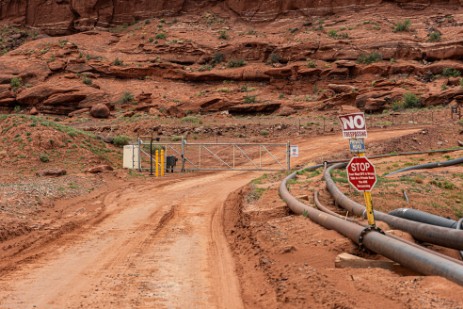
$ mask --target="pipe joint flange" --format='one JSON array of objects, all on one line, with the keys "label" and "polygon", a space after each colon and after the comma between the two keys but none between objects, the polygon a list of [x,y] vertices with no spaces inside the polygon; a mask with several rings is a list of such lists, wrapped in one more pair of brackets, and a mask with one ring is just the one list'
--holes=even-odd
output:
[{"label": "pipe joint flange", "polygon": [[383,230],[378,227],[374,226],[367,226],[369,227],[365,227],[361,232],[358,239],[358,243],[360,250],[364,251],[368,251],[368,249],[364,246],[363,242],[365,235],[372,231],[375,231],[384,235],[385,234]]},{"label": "pipe joint flange", "polygon": [[463,218],[461,218],[457,221],[456,228],[458,230],[463,230]]}]

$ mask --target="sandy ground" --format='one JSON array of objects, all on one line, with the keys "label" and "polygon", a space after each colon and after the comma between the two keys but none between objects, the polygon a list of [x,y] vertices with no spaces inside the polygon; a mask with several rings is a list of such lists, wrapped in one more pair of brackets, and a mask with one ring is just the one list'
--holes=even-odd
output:
[{"label": "sandy ground", "polygon": [[[242,187],[262,173],[219,172],[163,180],[137,181],[99,197],[101,201],[87,200],[82,203],[104,203],[105,217],[100,223],[86,225],[41,248],[34,257],[22,261],[15,270],[6,273],[0,280],[0,308],[114,308],[243,308],[240,285],[235,271],[233,258],[223,231],[223,205],[230,193]],[[347,146],[345,141],[334,135],[300,141],[301,157],[294,163],[300,163]],[[372,133],[369,138],[376,141],[408,134],[416,130],[399,130],[395,131]]]}]

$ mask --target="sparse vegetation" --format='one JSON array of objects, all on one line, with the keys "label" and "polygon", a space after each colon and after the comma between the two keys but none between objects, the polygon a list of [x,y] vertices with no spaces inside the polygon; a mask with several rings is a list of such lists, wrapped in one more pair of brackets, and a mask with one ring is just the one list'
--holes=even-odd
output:
[{"label": "sparse vegetation", "polygon": [[119,101],[119,102],[124,104],[131,103],[135,102],[134,96],[131,92],[125,91],[122,96]]},{"label": "sparse vegetation", "polygon": [[49,156],[45,153],[41,153],[39,156],[40,161],[44,163],[48,163],[50,161]]},{"label": "sparse vegetation", "polygon": [[271,53],[268,59],[268,63],[271,64],[280,63],[281,59],[281,57],[278,53],[272,52],[274,53]]},{"label": "sparse vegetation", "polygon": [[16,92],[22,85],[22,79],[19,77],[15,77],[10,80],[10,85],[13,91]]},{"label": "sparse vegetation", "polygon": [[114,137],[112,142],[115,146],[122,147],[129,144],[130,140],[131,139],[127,136],[123,135],[119,135]]},{"label": "sparse vegetation", "polygon": [[457,77],[461,76],[461,72],[458,70],[454,68],[444,68],[442,72],[442,75],[446,77]]},{"label": "sparse vegetation", "polygon": [[113,62],[112,64],[116,66],[123,66],[124,62],[123,64],[123,61],[118,58],[116,58]]},{"label": "sparse vegetation", "polygon": [[373,52],[369,54],[362,54],[357,58],[357,62],[363,64],[369,64],[380,61],[382,60],[382,56],[380,53],[376,52]]},{"label": "sparse vegetation", "polygon": [[395,24],[393,32],[406,32],[410,31],[411,23],[410,19],[406,19],[403,21],[401,21]]},{"label": "sparse vegetation", "polygon": [[167,38],[167,34],[165,33],[158,33],[157,35],[156,33],[155,39],[160,40],[162,39],[163,40]]},{"label": "sparse vegetation", "polygon": [[93,83],[92,79],[91,79],[87,76],[83,76],[82,78],[82,82],[87,85],[92,85]]},{"label": "sparse vegetation", "polygon": [[249,96],[245,96],[243,99],[244,103],[255,103],[256,101],[256,96],[254,95],[247,95]]},{"label": "sparse vegetation", "polygon": [[314,60],[308,59],[307,62],[307,67],[310,68],[316,68],[317,66],[316,62]]},{"label": "sparse vegetation", "polygon": [[263,129],[260,131],[260,135],[263,136],[268,136],[269,135],[269,131],[265,129]]},{"label": "sparse vegetation", "polygon": [[228,40],[229,38],[229,36],[226,30],[220,30],[219,33],[219,39],[224,40]]},{"label": "sparse vegetation", "polygon": [[200,124],[202,124],[202,120],[195,116],[185,116],[187,117],[183,117],[181,120],[182,123]]},{"label": "sparse vegetation", "polygon": [[230,68],[235,68],[242,67],[246,65],[246,62],[242,59],[234,59],[229,61],[227,66]]},{"label": "sparse vegetation", "polygon": [[436,31],[431,32],[428,36],[428,41],[431,42],[436,42],[441,41],[441,33]]},{"label": "sparse vegetation", "polygon": [[224,54],[223,54],[219,52],[214,54],[211,61],[211,65],[215,66],[216,65],[222,63],[225,59]]}]

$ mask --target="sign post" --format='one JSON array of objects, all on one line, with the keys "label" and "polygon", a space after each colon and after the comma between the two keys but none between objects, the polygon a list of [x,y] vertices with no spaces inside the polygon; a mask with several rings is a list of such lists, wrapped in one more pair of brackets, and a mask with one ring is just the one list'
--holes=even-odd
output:
[{"label": "sign post", "polygon": [[366,206],[366,210],[368,222],[370,226],[375,226],[375,221],[374,216],[372,199],[371,195],[371,191],[376,183],[377,180],[374,166],[362,153],[362,156],[354,157],[352,158],[346,168],[347,172],[348,178],[349,183],[357,190],[364,193],[364,197]]},{"label": "sign post", "polygon": [[377,181],[374,166],[365,156],[365,151],[364,138],[367,138],[366,123],[364,113],[359,112],[339,116],[342,127],[343,134],[343,138],[349,139],[349,145],[351,153],[356,154],[356,157],[353,157],[347,166],[348,181],[358,191],[363,192],[365,203],[368,223],[372,228],[376,229],[371,191]]}]

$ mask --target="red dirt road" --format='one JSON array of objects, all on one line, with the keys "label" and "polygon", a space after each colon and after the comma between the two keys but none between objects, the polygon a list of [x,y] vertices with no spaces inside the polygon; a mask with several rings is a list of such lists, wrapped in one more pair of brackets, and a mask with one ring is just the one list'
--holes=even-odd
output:
[{"label": "red dirt road", "polygon": [[[195,177],[185,177],[173,180],[155,180],[147,182],[137,181],[105,196],[100,202],[104,204],[107,217],[98,224],[84,226],[46,246],[38,257],[27,259],[14,270],[5,274],[0,280],[0,308],[243,308],[240,286],[234,267],[234,261],[223,232],[223,204],[230,193],[257,177],[260,173],[223,172],[212,174],[199,174]],[[300,163],[347,148],[347,143],[338,136],[327,136],[299,142],[301,156],[295,163]],[[411,133],[415,130],[408,130],[370,133],[369,140],[378,141]],[[87,203],[96,203],[94,199]]]}]

